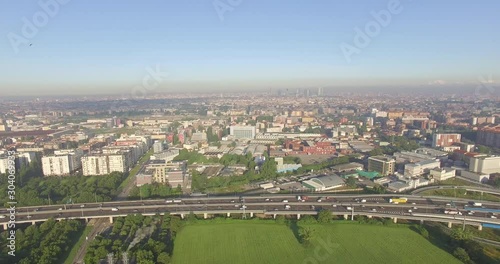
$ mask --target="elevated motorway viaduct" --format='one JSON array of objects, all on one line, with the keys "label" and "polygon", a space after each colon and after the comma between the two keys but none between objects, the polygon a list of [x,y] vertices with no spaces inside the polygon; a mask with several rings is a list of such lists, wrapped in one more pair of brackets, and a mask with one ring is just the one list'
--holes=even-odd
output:
[{"label": "elevated motorway viaduct", "polygon": [[[295,195],[236,196],[197,197],[134,201],[124,201],[97,203],[24,207],[16,208],[15,214],[11,215],[8,209],[0,209],[0,223],[6,230],[8,222],[12,220],[17,224],[43,222],[50,218],[58,220],[69,219],[82,219],[86,221],[95,218],[107,218],[112,222],[114,218],[134,214],[152,215],[169,213],[183,217],[191,213],[207,218],[213,215],[224,215],[229,216],[236,213],[244,214],[250,217],[275,217],[279,215],[293,215],[300,219],[301,215],[316,215],[320,210],[325,209],[331,211],[333,215],[341,215],[348,219],[360,214],[369,217],[377,217],[392,218],[396,223],[398,219],[445,222],[450,226],[458,223],[477,226],[481,229],[482,223],[500,224],[500,220],[492,217],[492,213],[484,212],[475,212],[469,216],[466,206],[472,201],[461,199],[456,199],[441,197],[408,195],[408,203],[398,204],[392,204],[387,201],[395,195],[348,195],[310,194],[305,202],[298,201]],[[463,215],[448,215],[443,212],[445,208],[454,207],[460,211]],[[484,208],[500,209],[500,203],[490,202],[482,202]],[[285,209],[285,205],[290,205],[289,209]]]}]

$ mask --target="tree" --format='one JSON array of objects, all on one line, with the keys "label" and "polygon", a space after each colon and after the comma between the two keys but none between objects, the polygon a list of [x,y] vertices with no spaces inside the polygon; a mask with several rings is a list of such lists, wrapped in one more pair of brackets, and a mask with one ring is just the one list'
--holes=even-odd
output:
[{"label": "tree", "polygon": [[353,177],[348,177],[348,179],[346,181],[346,185],[351,188],[355,188],[357,186],[356,183],[356,179]]},{"label": "tree", "polygon": [[167,252],[163,252],[159,254],[157,258],[157,263],[162,264],[166,264],[170,263],[170,257]]},{"label": "tree", "polygon": [[301,241],[304,245],[309,245],[314,236],[314,234],[315,230],[313,228],[309,227],[300,227],[299,230],[299,234]]},{"label": "tree", "polygon": [[371,156],[375,156],[382,155],[383,153],[383,152],[382,148],[375,148],[369,152],[370,157]]},{"label": "tree", "polygon": [[329,223],[331,221],[332,217],[332,215],[330,211],[326,210],[321,210],[318,214],[318,222],[321,223]]},{"label": "tree", "polygon": [[463,248],[459,247],[454,250],[453,254],[456,258],[460,260],[464,263],[470,263],[470,258],[467,252]]}]

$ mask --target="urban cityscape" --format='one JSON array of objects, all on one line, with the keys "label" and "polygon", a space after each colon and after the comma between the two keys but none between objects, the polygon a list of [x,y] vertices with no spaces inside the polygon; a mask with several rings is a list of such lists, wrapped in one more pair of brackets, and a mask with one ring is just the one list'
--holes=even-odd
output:
[{"label": "urban cityscape", "polygon": [[[430,1],[365,1],[354,4],[341,1],[291,2],[289,6],[261,1],[172,1],[89,3],[76,1],[42,0],[38,3],[1,3],[5,10],[0,12],[9,22],[0,28],[7,41],[0,45],[0,55],[5,55],[0,82],[0,213],[0,263],[311,263],[500,263],[500,92],[500,87],[489,73],[498,70],[498,36],[478,29],[485,26],[497,29],[500,4],[486,0],[483,7],[470,2],[436,4],[420,26],[414,21],[433,5]],[[324,37],[325,23],[339,22],[334,29],[351,37],[333,43],[334,60],[328,65],[324,44],[312,43]],[[464,43],[449,47],[461,31],[444,20],[451,19],[481,40],[473,51]],[[479,18],[469,25],[456,17],[468,10]],[[416,53],[410,54],[395,47],[404,42]],[[426,47],[428,39],[440,42],[432,48]],[[444,15],[437,10],[453,10],[453,14]],[[89,22],[75,21],[88,15]],[[433,27],[451,29],[443,33]],[[344,28],[347,19],[355,24]],[[407,24],[403,30],[396,23]]]}]

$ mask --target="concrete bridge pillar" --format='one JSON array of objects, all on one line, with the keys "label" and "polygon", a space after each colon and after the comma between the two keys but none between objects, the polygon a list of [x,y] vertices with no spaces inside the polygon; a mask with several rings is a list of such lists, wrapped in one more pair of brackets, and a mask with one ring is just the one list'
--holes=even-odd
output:
[{"label": "concrete bridge pillar", "polygon": [[204,219],[207,219],[208,218],[208,214],[206,213],[204,213]]},{"label": "concrete bridge pillar", "polygon": [[344,219],[347,220],[348,219],[348,215],[346,214],[344,214]]},{"label": "concrete bridge pillar", "polygon": [[479,225],[478,228],[479,231],[482,231],[482,225]]},{"label": "concrete bridge pillar", "polygon": [[424,220],[422,220],[424,219],[420,220],[420,224],[423,225],[424,224]]},{"label": "concrete bridge pillar", "polygon": [[85,218],[85,223],[88,223],[89,222],[89,218]]},{"label": "concrete bridge pillar", "polygon": [[395,216],[393,219],[394,224],[395,223],[397,223],[397,218]]},{"label": "concrete bridge pillar", "polygon": [[5,223],[3,225],[3,230],[6,231],[7,231],[8,225],[9,224]]},{"label": "concrete bridge pillar", "polygon": [[374,216],[369,215],[366,217],[370,219]]},{"label": "concrete bridge pillar", "polygon": [[452,222],[448,222],[448,228],[452,228]]},{"label": "concrete bridge pillar", "polygon": [[227,215],[228,219],[231,215],[231,213],[228,212]]},{"label": "concrete bridge pillar", "polygon": [[299,220],[301,216],[300,214],[297,214],[297,219]]},{"label": "concrete bridge pillar", "polygon": [[111,215],[109,218],[111,225],[113,222],[113,217]]},{"label": "concrete bridge pillar", "polygon": [[253,218],[254,217],[254,213],[252,212],[250,212],[250,217]]},{"label": "concrete bridge pillar", "polygon": [[182,220],[183,218],[184,220],[184,214],[180,214]]},{"label": "concrete bridge pillar", "polygon": [[273,218],[276,219],[277,214],[273,214]]},{"label": "concrete bridge pillar", "polygon": [[32,225],[35,225],[36,223],[36,221],[32,221]]}]

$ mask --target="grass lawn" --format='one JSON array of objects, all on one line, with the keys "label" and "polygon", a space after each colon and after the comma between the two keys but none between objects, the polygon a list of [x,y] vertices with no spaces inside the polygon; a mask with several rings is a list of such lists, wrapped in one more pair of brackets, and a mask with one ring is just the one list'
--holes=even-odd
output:
[{"label": "grass lawn", "polygon": [[424,191],[419,194],[422,195],[438,196],[453,197],[466,199],[469,199],[479,201],[487,201],[500,202],[500,196],[495,195],[486,193],[480,194],[479,192],[467,191],[466,190],[461,188],[456,188],[458,189],[437,189]]},{"label": "grass lawn", "polygon": [[341,223],[325,225],[311,225],[315,233],[310,246],[305,247],[300,244],[288,226],[268,223],[258,223],[238,222],[225,224],[203,224],[186,226],[178,235],[175,241],[173,260],[173,264],[188,263],[320,263],[454,263],[460,263],[457,259],[443,250],[435,246],[415,232],[406,227],[390,227],[345,223]]},{"label": "grass lawn", "polygon": [[84,242],[87,235],[89,234],[93,227],[91,226],[85,226],[85,227],[82,232],[78,233],[81,235],[79,237],[75,236],[70,243],[74,243],[71,249],[65,258],[64,264],[72,264],[81,246]]}]

